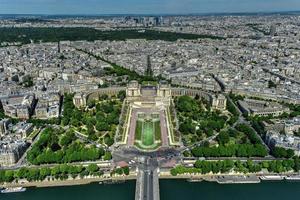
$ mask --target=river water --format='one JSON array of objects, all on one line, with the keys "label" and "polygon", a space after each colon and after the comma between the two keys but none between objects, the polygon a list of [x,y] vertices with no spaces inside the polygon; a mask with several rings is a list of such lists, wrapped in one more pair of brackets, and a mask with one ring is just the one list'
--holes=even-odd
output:
[{"label": "river water", "polygon": [[[160,180],[160,192],[161,200],[296,200],[300,199],[300,182],[265,182],[258,184],[245,184],[223,185],[208,182],[192,183],[182,180]],[[0,200],[134,200],[135,190],[135,181],[129,181],[125,183],[110,185],[103,185],[95,184],[76,186],[45,188],[29,188],[25,193],[4,194],[0,194]]]}]

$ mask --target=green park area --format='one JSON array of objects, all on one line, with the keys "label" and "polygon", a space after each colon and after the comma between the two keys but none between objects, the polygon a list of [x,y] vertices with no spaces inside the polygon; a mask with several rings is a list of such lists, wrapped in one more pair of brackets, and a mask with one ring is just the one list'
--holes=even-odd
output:
[{"label": "green park area", "polygon": [[225,128],[227,124],[226,123],[230,116],[215,110],[211,109],[210,103],[198,97],[193,98],[189,96],[180,96],[174,100],[175,104],[175,108],[177,112],[177,116],[179,123],[179,131],[181,132],[183,144],[187,146],[191,146],[198,142],[200,142],[215,135]]},{"label": "green park area", "polygon": [[51,164],[53,163],[58,164],[86,161],[93,161],[101,159],[105,159],[104,157],[106,153],[103,148],[98,148],[94,145],[83,141],[76,137],[76,135],[72,129],[66,131],[62,128],[53,128],[49,127],[43,130],[38,140],[33,144],[32,148],[28,151],[27,156],[27,161],[31,164],[37,165],[46,164]]},{"label": "green park area", "polygon": [[[116,129],[119,123],[119,117],[121,112],[122,100],[118,94],[116,97],[108,97],[107,95],[103,95],[97,100],[89,102],[87,108],[76,108],[73,103],[73,94],[64,94],[63,111],[63,116],[59,120],[55,120],[55,126],[48,126],[42,130],[39,137],[27,154],[27,161],[32,164],[37,165],[46,164],[61,163],[59,164],[86,161],[93,161],[102,159],[107,160],[111,159],[111,152],[103,150],[105,146],[107,147],[113,145]],[[44,121],[32,120],[31,122],[38,126],[43,127]],[[36,137],[37,133],[34,132],[32,135],[28,136],[30,139]]]},{"label": "green park area", "polygon": [[184,156],[205,157],[265,157],[268,153],[265,147],[259,137],[251,127],[247,124],[241,123],[237,123],[233,126],[236,119],[232,120],[235,116],[232,111],[226,112],[222,112],[211,108],[209,103],[198,97],[181,96],[175,99],[175,104],[179,121],[179,131],[181,131],[183,143],[191,148],[191,151],[184,152]]},{"label": "green park area", "polygon": [[77,133],[88,139],[89,141],[93,141],[103,145],[109,146],[113,145],[116,131],[118,125],[121,112],[122,103],[122,99],[117,94],[117,97],[109,97],[105,95],[100,96],[99,100],[92,100],[88,102],[87,108],[76,108],[72,101],[74,95],[65,95],[64,100],[64,107],[63,116],[61,122],[63,126],[69,126]]},{"label": "green park area", "polygon": [[160,122],[158,116],[159,115],[151,115],[146,117],[143,115],[139,115],[136,126],[135,134],[135,138],[136,142],[135,143],[138,148],[145,150],[152,150],[158,148],[161,143],[161,137]]},{"label": "green park area", "polygon": [[37,42],[47,42],[70,41],[85,40],[89,41],[100,40],[104,40],[117,41],[129,39],[137,39],[156,40],[175,41],[179,39],[225,39],[219,36],[209,35],[189,34],[185,33],[165,32],[161,31],[147,30],[142,31],[138,30],[128,30],[124,29],[109,31],[103,31],[92,28],[79,27],[75,28],[66,27],[64,28],[56,28],[52,27],[46,28],[35,27],[25,28],[17,28],[0,28],[0,43],[5,42],[18,42],[22,44],[27,44],[32,41]]}]

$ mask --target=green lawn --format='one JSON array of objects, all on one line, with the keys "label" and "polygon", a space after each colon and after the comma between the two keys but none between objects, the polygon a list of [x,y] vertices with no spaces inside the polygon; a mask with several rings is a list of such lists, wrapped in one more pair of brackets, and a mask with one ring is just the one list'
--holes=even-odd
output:
[{"label": "green lawn", "polygon": [[161,140],[161,132],[160,121],[156,121],[154,122],[155,132],[155,140],[158,140],[156,141]]},{"label": "green lawn", "polygon": [[155,130],[153,121],[145,121],[144,123],[142,135],[142,141],[143,145],[148,146],[150,146],[154,144],[154,140]]},{"label": "green lawn", "polygon": [[143,121],[137,120],[136,124],[136,128],[135,133],[136,131],[135,136],[135,140],[141,140],[142,134],[143,125]]},{"label": "green lawn", "polygon": [[142,117],[144,116],[140,116],[141,118],[137,120],[135,132],[135,144],[138,148],[148,150],[156,149],[157,147],[161,145],[161,136],[160,123],[159,119],[155,118],[158,116],[152,116],[156,119],[149,119],[147,120]]}]

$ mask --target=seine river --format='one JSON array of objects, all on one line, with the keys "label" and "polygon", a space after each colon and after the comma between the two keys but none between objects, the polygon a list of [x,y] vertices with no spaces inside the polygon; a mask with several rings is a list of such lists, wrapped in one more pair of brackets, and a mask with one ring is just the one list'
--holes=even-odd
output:
[{"label": "seine river", "polygon": [[[300,199],[300,182],[265,182],[258,184],[220,185],[216,183],[200,182],[202,183],[190,183],[183,180],[160,180],[160,190],[161,200],[255,200],[291,200]],[[94,184],[78,186],[59,187],[51,188],[36,188],[28,189],[25,193],[5,194],[0,194],[0,199],[3,200],[134,200],[135,188],[135,181],[129,181],[125,183],[112,185],[104,185]]]}]

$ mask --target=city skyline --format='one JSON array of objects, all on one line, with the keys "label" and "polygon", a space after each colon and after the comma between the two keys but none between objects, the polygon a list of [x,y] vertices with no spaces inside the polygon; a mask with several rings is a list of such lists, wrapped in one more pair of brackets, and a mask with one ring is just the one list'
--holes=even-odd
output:
[{"label": "city skyline", "polygon": [[45,0],[41,1],[33,0],[0,0],[0,14],[55,14],[53,15],[62,14],[74,15],[79,14],[90,15],[113,14],[192,14],[215,13],[228,13],[259,12],[276,12],[295,11],[300,10],[300,2],[296,0],[289,0],[285,1],[281,0],[267,0],[262,2],[257,0],[251,1],[251,2],[243,0],[242,1],[234,0],[224,1],[226,0],[211,0],[213,1],[203,0],[198,1],[194,0],[188,0],[184,2],[177,0],[151,0],[141,3],[136,0],[122,1],[118,0],[109,2],[104,0],[97,1],[93,0],[81,1],[83,0],[76,0],[72,1],[68,0],[61,1],[53,0]]}]

